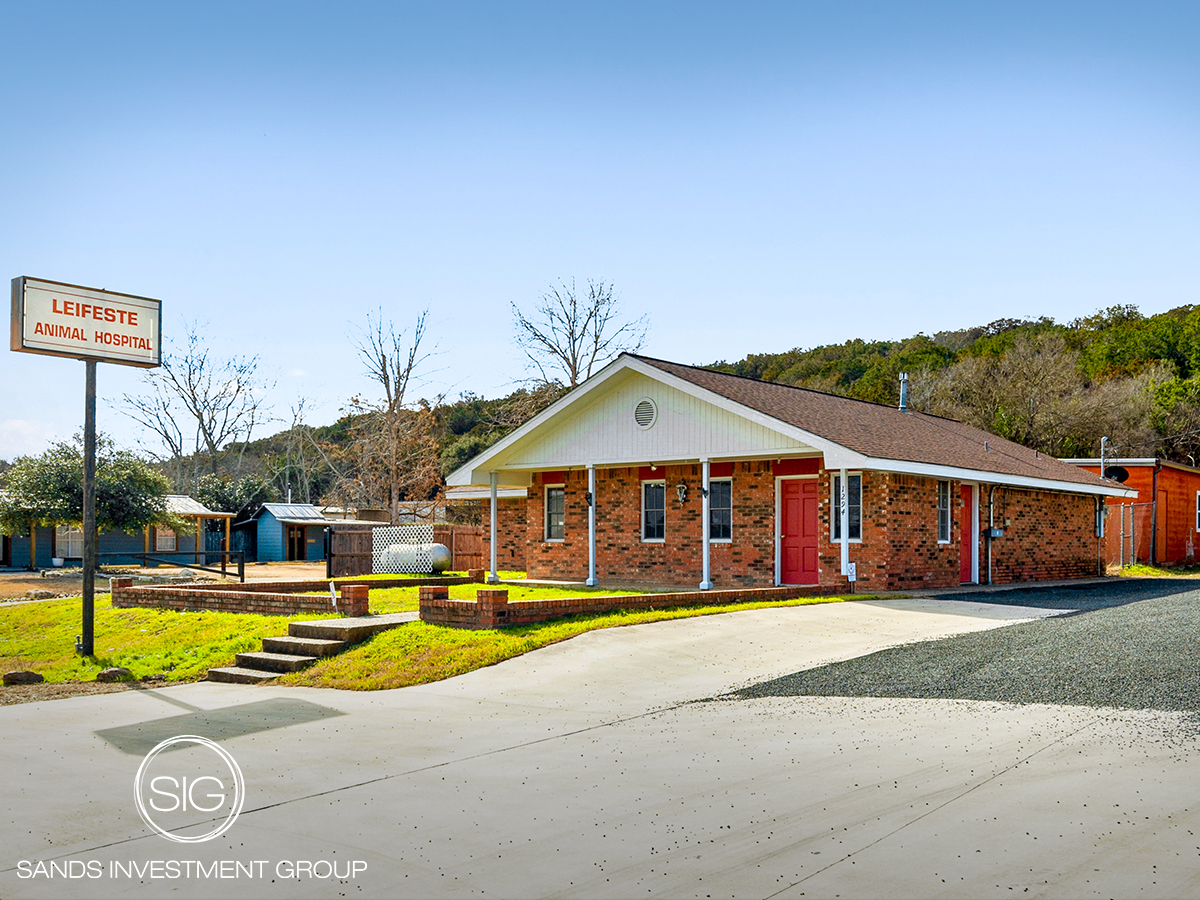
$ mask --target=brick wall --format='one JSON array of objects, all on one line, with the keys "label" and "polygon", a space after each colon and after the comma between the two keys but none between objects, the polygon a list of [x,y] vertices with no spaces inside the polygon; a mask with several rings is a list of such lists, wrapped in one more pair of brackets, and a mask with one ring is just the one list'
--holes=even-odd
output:
[{"label": "brick wall", "polygon": [[[527,565],[526,546],[526,500],[522,498],[502,498],[497,500],[497,530],[499,537],[497,549],[497,565],[499,570],[524,571]],[[486,570],[490,566],[490,500],[475,501],[480,505],[483,529],[483,566]]]},{"label": "brick wall", "polygon": [[[188,590],[281,593],[299,593],[313,591],[328,591],[329,581],[324,579],[296,581],[269,581],[240,583],[226,582],[213,582],[189,584],[184,587]],[[423,578],[403,577],[378,579],[348,578],[334,578],[335,584],[340,587],[351,585],[365,585],[372,588],[408,587],[419,587],[423,585],[447,585],[471,583],[478,580],[467,576],[432,576]]]},{"label": "brick wall", "polygon": [[[699,583],[702,574],[701,473],[700,465],[660,466],[654,473],[643,473],[638,467],[602,469],[596,471],[596,510],[597,576],[601,581],[677,585]],[[732,543],[711,543],[710,566],[714,587],[768,586],[774,583],[774,479],[769,462],[735,463],[732,481],[733,509]],[[588,568],[586,470],[569,471],[565,476],[566,524],[563,542],[544,541],[544,481],[536,475],[529,493],[527,531],[527,567],[530,578],[585,580]],[[641,485],[643,474],[666,483],[665,539],[661,544],[641,541]],[[682,480],[687,486],[687,499],[680,505],[676,487]]]},{"label": "brick wall", "polygon": [[[1004,536],[992,540],[992,581],[1002,583],[1095,576],[1103,572],[1099,558],[1099,539],[1095,537],[1094,501],[1091,496],[1060,493],[997,488],[994,497],[994,514],[996,527],[1004,527]],[[985,489],[981,498],[981,525],[987,526],[986,493]],[[986,580],[986,542],[981,542],[981,550],[985,556],[980,568],[981,580]]]},{"label": "brick wall", "polygon": [[432,624],[475,629],[483,629],[532,624],[575,615],[591,615],[618,610],[661,609],[700,605],[720,605],[826,595],[837,592],[831,587],[810,586],[806,587],[780,587],[611,596],[600,594],[549,600],[507,602],[508,590],[503,588],[477,590],[477,600],[449,600],[445,588],[421,588],[419,603],[421,620]]},{"label": "brick wall", "polygon": [[[702,575],[701,466],[661,466],[653,473],[634,467],[597,470],[597,574],[601,582],[679,586],[699,583]],[[951,531],[948,543],[937,542],[937,479],[869,471],[863,473],[863,540],[850,544],[850,558],[856,565],[859,590],[893,590],[958,586],[962,531],[972,527],[970,511],[960,500],[960,481],[951,481]],[[1092,517],[1093,502],[1090,496],[996,488],[997,503],[1005,502],[1021,524],[993,545],[993,582],[1080,577],[1097,574],[1097,548]],[[732,464],[733,536],[731,543],[711,543],[711,571],[714,588],[771,586],[775,577],[775,469],[770,461],[749,461]],[[525,526],[528,577],[582,581],[587,577],[588,553],[587,540],[586,469],[550,475],[554,483],[565,483],[566,517],[565,539],[558,543],[544,540],[544,476],[536,475],[530,489]],[[819,585],[845,590],[846,580],[840,573],[840,546],[831,539],[831,471],[819,471]],[[661,544],[641,541],[641,481],[661,477],[667,486],[666,538]],[[981,581],[987,581],[986,541],[981,537],[977,563]],[[986,485],[980,489],[980,529],[986,528]],[[675,487],[682,480],[687,486],[687,500],[680,505]]]},{"label": "brick wall", "polygon": [[193,586],[157,585],[134,587],[132,578],[112,578],[111,583],[113,608],[141,607],[193,611],[200,610],[287,616],[305,613],[323,613],[347,616],[360,616],[369,614],[369,591],[372,586],[379,587],[381,583],[339,583],[339,596],[336,608],[328,594],[308,595],[287,590],[288,585],[299,585],[301,590],[328,590],[328,582],[264,583],[276,591],[263,590],[264,584],[244,585],[224,585],[199,588]]}]

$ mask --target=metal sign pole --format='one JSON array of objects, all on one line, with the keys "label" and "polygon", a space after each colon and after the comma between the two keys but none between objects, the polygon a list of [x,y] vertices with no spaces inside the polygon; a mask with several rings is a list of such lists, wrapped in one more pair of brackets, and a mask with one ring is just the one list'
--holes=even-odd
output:
[{"label": "metal sign pole", "polygon": [[[94,583],[98,561],[98,543],[96,509],[96,365],[98,361],[148,368],[161,366],[162,302],[154,299],[20,275],[12,280],[10,350],[84,360],[86,367],[86,387],[82,526],[83,548],[82,630],[76,649],[85,656],[94,655]],[[36,561],[36,523],[31,524],[30,535],[31,567]]]},{"label": "metal sign pole", "polygon": [[96,370],[97,364],[95,360],[85,360],[86,374],[83,479],[83,558],[83,574],[81,655],[94,656],[94,584],[97,560],[96,493]]}]

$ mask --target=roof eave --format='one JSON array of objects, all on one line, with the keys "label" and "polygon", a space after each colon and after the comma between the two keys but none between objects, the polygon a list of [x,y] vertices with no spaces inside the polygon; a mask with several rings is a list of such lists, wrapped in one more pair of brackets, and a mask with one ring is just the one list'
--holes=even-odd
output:
[{"label": "roof eave", "polygon": [[1042,490],[1089,494],[1089,495],[1134,498],[1138,495],[1137,491],[1114,484],[1107,484],[1096,478],[1096,483],[1064,481],[1055,479],[1016,475],[991,471],[891,459],[865,458],[860,468],[939,478]]}]

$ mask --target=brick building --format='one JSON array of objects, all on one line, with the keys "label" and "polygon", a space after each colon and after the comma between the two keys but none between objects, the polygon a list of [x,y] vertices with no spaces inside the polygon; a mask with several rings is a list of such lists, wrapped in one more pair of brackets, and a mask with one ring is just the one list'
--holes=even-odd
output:
[{"label": "brick building", "polygon": [[1106,496],[1129,497],[1133,492],[1070,465],[955,421],[624,353],[605,369],[450,476],[449,485],[527,491],[524,520],[504,516],[498,500],[485,520],[496,548],[523,542],[529,578],[718,587],[845,583],[852,575],[864,588],[891,589],[1090,576],[1104,571],[1098,527]]}]

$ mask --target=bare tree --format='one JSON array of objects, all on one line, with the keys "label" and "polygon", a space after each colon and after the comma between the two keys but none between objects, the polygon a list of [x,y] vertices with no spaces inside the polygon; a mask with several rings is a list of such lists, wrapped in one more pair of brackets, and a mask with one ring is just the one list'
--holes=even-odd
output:
[{"label": "bare tree", "polygon": [[[268,388],[257,376],[259,357],[236,356],[223,359],[212,358],[196,323],[185,324],[185,348],[181,354],[165,354],[160,368],[148,370],[145,380],[149,388],[148,396],[123,395],[125,412],[160,438],[175,464],[177,485],[182,485],[182,461],[188,432],[192,435],[193,488],[200,482],[199,458],[207,454],[209,472],[216,474],[220,449],[232,442],[242,442],[242,453],[254,429],[266,417],[262,393]],[[240,474],[241,452],[233,474]]]},{"label": "bare tree", "polygon": [[329,451],[315,436],[312,427],[306,423],[306,398],[299,397],[291,406],[291,426],[279,436],[283,441],[283,453],[267,455],[263,460],[267,478],[276,485],[282,497],[291,497],[292,486],[296,486],[296,499],[308,504],[317,499],[322,491],[321,485],[328,482],[329,476],[338,474],[330,458]]},{"label": "bare tree", "polygon": [[382,311],[368,318],[367,326],[356,346],[368,376],[383,388],[382,400],[370,400],[358,395],[350,400],[349,409],[356,417],[353,440],[333,494],[344,505],[363,507],[385,503],[392,524],[399,523],[401,499],[428,501],[431,513],[441,487],[433,416],[428,403],[412,404],[407,399],[419,368],[431,355],[423,350],[428,316],[428,310],[419,313],[411,333],[396,330],[392,323],[383,321]]},{"label": "bare tree", "polygon": [[145,380],[149,391],[142,395],[124,395],[122,403],[125,413],[156,436],[169,453],[166,457],[153,447],[147,447],[145,441],[139,441],[151,456],[160,460],[170,462],[172,469],[172,481],[175,489],[182,489],[184,482],[183,467],[186,439],[179,422],[181,411],[178,407],[178,398],[168,389],[166,380],[148,375]]},{"label": "bare tree", "polygon": [[512,303],[517,343],[523,350],[544,384],[563,380],[570,389],[592,375],[594,370],[623,352],[638,352],[643,345],[649,325],[647,314],[632,320],[623,320],[619,315],[619,305],[612,286],[602,281],[588,281],[587,295],[580,299],[573,278],[570,284],[562,283],[542,295],[530,317]]}]

